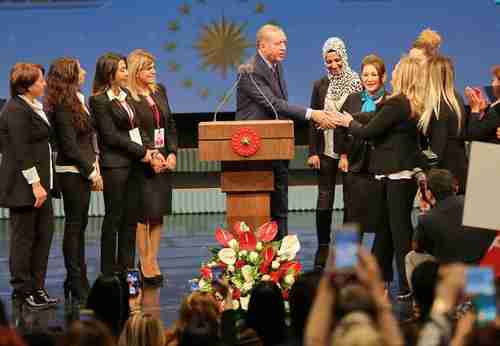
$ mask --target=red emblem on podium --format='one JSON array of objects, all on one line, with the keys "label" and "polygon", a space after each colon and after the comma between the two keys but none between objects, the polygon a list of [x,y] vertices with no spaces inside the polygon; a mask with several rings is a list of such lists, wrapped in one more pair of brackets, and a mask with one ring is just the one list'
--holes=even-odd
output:
[{"label": "red emblem on podium", "polygon": [[254,129],[244,127],[237,129],[231,138],[231,146],[234,152],[240,156],[245,157],[250,157],[256,154],[260,148],[261,142],[261,138]]}]

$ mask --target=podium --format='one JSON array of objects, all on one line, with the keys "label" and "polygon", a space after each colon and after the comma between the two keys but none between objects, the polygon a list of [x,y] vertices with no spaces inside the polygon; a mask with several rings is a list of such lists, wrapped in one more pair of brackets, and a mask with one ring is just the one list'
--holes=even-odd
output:
[{"label": "podium", "polygon": [[221,161],[221,190],[226,193],[226,219],[228,229],[237,221],[244,221],[254,230],[266,222],[270,221],[270,194],[274,189],[274,177],[272,166],[272,160],[291,160],[294,156],[294,131],[293,122],[289,120],[261,120],[257,121],[231,121],[201,122],[198,126],[198,152],[200,161]]}]

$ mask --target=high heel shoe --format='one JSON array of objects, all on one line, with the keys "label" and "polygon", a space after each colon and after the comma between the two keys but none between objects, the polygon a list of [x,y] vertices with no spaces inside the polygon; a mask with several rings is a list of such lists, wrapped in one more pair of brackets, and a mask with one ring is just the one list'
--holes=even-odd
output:
[{"label": "high heel shoe", "polygon": [[158,276],[153,276],[151,277],[145,276],[143,271],[142,264],[141,262],[138,262],[138,265],[142,279],[142,280],[145,285],[152,286],[157,286],[162,284],[163,277],[160,282]]}]

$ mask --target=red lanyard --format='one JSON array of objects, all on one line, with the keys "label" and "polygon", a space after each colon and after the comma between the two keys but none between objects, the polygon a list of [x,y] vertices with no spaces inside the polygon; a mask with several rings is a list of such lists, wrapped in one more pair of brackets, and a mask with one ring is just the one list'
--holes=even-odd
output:
[{"label": "red lanyard", "polygon": [[158,108],[156,104],[151,96],[146,96],[146,99],[152,111],[155,118],[156,124],[156,128],[160,128],[160,113]]}]

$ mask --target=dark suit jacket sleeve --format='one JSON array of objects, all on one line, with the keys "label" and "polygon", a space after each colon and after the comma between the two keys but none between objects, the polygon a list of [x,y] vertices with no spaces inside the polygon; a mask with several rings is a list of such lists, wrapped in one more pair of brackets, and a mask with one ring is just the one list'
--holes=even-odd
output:
[{"label": "dark suit jacket sleeve", "polygon": [[[319,136],[323,134],[323,131],[316,129],[314,122],[311,120],[309,123],[309,156],[319,155]],[[312,92],[310,105],[312,109],[319,109],[323,108],[321,104],[322,104],[319,94],[320,84],[320,80],[314,83]]]},{"label": "dark suit jacket sleeve", "polygon": [[[29,132],[31,128],[31,122],[30,117],[32,116],[22,109],[16,107],[7,118],[7,124],[9,136],[9,143],[15,158],[22,171],[35,167],[35,158],[33,157],[33,153],[31,141],[31,136]],[[6,112],[10,110],[6,110]]]},{"label": "dark suit jacket sleeve", "polygon": [[444,152],[448,138],[448,121],[447,116],[443,114],[437,119],[433,112],[429,125],[428,131],[430,142],[429,140],[431,149],[434,153],[438,155],[438,160],[443,157]]},{"label": "dark suit jacket sleeve", "polygon": [[359,122],[353,119],[349,127],[349,131],[354,135],[359,137],[368,139],[377,137],[387,132],[395,125],[399,123],[409,116],[410,111],[409,106],[404,105],[402,98],[396,97],[398,98],[393,98],[387,101],[375,115],[369,123],[364,126]]},{"label": "dark suit jacket sleeve", "polygon": [[98,130],[98,134],[103,142],[107,144],[108,146],[123,150],[136,159],[142,159],[146,153],[145,147],[131,141],[127,134],[127,137],[120,135],[107,109],[106,104],[99,100],[95,97],[91,97],[89,100],[90,107],[95,117]]},{"label": "dark suit jacket sleeve", "polygon": [[77,133],[72,120],[74,116],[72,112],[61,110],[56,110],[53,115],[53,119],[55,123],[58,134],[58,143],[59,151],[65,153],[63,154],[77,164],[76,165],[83,176],[88,179],[94,169],[93,165],[86,161],[83,156],[77,141]]},{"label": "dark suit jacket sleeve", "polygon": [[248,95],[248,97],[265,109],[271,114],[273,115],[274,113],[270,105],[271,103],[279,116],[283,116],[298,121],[305,121],[306,109],[302,107],[290,104],[285,100],[275,96],[264,77],[257,73],[252,73],[251,75],[256,85],[253,82],[250,78],[250,74],[242,74],[239,84],[240,90]]},{"label": "dark suit jacket sleeve", "polygon": [[491,138],[495,136],[496,130],[500,125],[500,113],[494,110],[496,109],[490,107],[487,112],[484,118],[480,119],[475,115],[470,114],[467,125],[465,140],[479,140],[477,141],[485,140]]},{"label": "dark suit jacket sleeve", "polygon": [[178,139],[175,120],[171,111],[166,91],[164,87],[160,86],[161,92],[165,100],[167,109],[167,114],[164,115],[165,119],[165,127],[166,149],[166,154],[172,153],[176,154],[178,149]]}]

